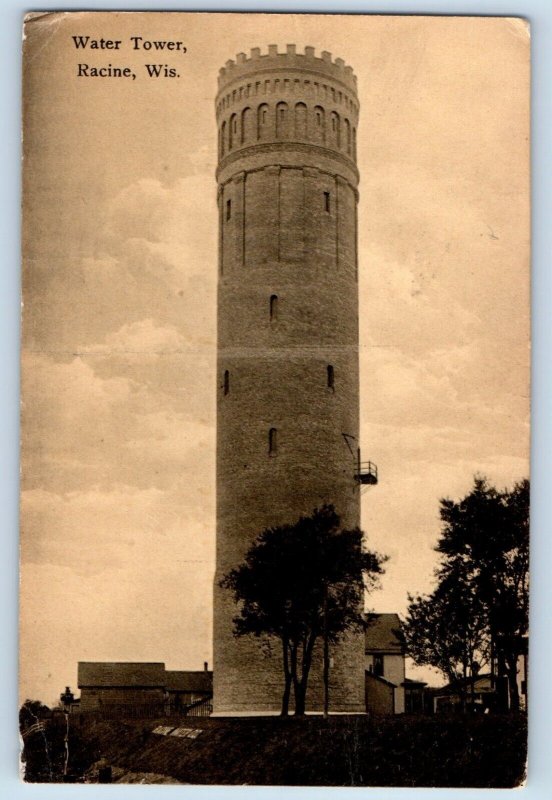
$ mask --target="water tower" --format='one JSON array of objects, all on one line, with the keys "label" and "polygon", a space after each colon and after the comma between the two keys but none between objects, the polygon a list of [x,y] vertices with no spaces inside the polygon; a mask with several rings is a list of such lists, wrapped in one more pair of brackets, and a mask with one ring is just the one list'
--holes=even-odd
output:
[{"label": "water tower", "polygon": [[[359,106],[353,69],[324,51],[318,58],[311,46],[301,54],[290,44],[283,54],[270,45],[266,55],[254,47],[249,57],[242,53],[220,70],[216,108],[219,147],[217,175],[219,227],[217,413],[217,566],[214,595],[214,713],[220,715],[277,713],[280,709],[283,679],[279,647],[270,655],[252,637],[233,638],[231,622],[237,611],[230,592],[219,588],[218,581],[240,563],[255,537],[266,527],[290,523],[325,503],[333,504],[347,527],[360,525],[360,487],[378,480],[373,467],[361,464],[359,452],[359,409],[357,203],[356,141]],[[361,633],[352,635],[332,650],[331,711],[364,712],[364,641]],[[309,683],[307,709],[321,711],[323,700],[321,651],[315,655]]]}]

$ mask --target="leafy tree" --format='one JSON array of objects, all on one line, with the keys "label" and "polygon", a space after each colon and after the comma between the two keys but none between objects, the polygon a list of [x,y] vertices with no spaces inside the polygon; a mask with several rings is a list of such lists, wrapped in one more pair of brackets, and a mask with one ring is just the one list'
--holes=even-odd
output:
[{"label": "leafy tree", "polygon": [[528,629],[529,581],[529,515],[530,487],[528,479],[515,484],[512,490],[499,492],[482,477],[476,477],[472,491],[458,503],[448,500],[442,502],[441,516],[444,522],[443,533],[436,549],[446,557],[440,574],[445,575],[451,563],[460,558],[469,572],[469,581],[486,610],[487,628],[494,657],[497,662],[499,674],[507,673],[511,709],[517,710],[519,706],[517,679],[517,662],[523,648],[523,639]]},{"label": "leafy tree", "polygon": [[19,727],[21,732],[32,725],[48,717],[51,709],[40,701],[36,700],[27,699],[22,705],[19,710]]},{"label": "leafy tree", "polygon": [[[484,477],[476,477],[471,492],[458,502],[447,499],[441,500],[440,514],[443,526],[436,549],[441,555],[441,562],[436,572],[437,588],[429,598],[411,598],[406,634],[416,662],[431,664],[430,652],[422,646],[427,637],[427,623],[421,619],[419,604],[425,602],[428,611],[432,600],[443,603],[444,622],[435,632],[434,648],[446,655],[451,637],[466,638],[466,653],[471,649],[486,661],[490,650],[497,662],[499,674],[507,673],[511,709],[517,710],[519,703],[517,683],[517,663],[528,627],[529,509],[529,482],[525,480],[515,484],[511,490],[497,491]],[[457,627],[459,613],[465,623]]]},{"label": "leafy tree", "polygon": [[267,529],[260,534],[247,553],[243,564],[232,570],[221,582],[221,586],[232,590],[241,612],[234,620],[234,634],[238,636],[251,635],[280,640],[284,681],[281,714],[287,716],[292,688],[294,695],[296,716],[305,714],[306,695],[315,642],[323,637],[328,643],[335,643],[345,631],[362,625],[363,591],[374,589],[386,558],[376,553],[364,551],[362,547],[363,532],[359,529],[343,530],[340,526],[340,519],[332,506],[323,506],[308,517],[302,517],[296,523]]},{"label": "leafy tree", "polygon": [[463,708],[466,702],[466,677],[474,679],[480,667],[488,659],[488,640],[485,609],[477,596],[463,580],[464,576],[452,570],[438,585],[430,596],[409,596],[408,614],[404,630],[408,651],[415,663],[433,666],[441,671],[450,682],[459,681],[461,701]]}]

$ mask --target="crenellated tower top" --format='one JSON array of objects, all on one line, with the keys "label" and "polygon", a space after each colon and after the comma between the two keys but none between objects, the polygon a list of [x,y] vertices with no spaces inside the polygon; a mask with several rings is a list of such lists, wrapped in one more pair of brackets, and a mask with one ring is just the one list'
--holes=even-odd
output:
[{"label": "crenellated tower top", "polygon": [[266,69],[268,71],[298,69],[304,72],[310,71],[319,75],[322,74],[340,83],[347,89],[356,95],[357,81],[352,68],[346,64],[341,58],[332,59],[332,53],[323,50],[318,58],[315,54],[315,48],[310,46],[305,47],[304,53],[297,53],[295,44],[288,44],[285,52],[279,54],[277,45],[268,45],[268,54],[262,54],[260,48],[251,48],[249,59],[245,53],[238,53],[235,60],[228,60],[219,72],[218,83],[219,92],[235,81],[242,79],[251,73],[257,73]]},{"label": "crenellated tower top", "polygon": [[[262,55],[260,48],[253,48],[249,59],[243,52],[238,54],[235,61],[229,60],[219,74],[216,104],[219,150],[218,179],[227,180],[238,166],[238,159],[247,154],[259,158],[262,153],[265,161],[279,149],[285,162],[299,158],[303,165],[320,166],[320,158],[331,157],[346,165],[345,177],[355,184],[359,181],[356,166],[356,130],[360,113],[354,71],[340,58],[333,60],[330,52],[324,50],[318,58],[313,47],[306,47],[304,53],[297,53],[295,45],[289,44],[285,53],[279,53],[276,45],[269,45],[267,54]],[[240,170],[250,165],[241,164]]]}]

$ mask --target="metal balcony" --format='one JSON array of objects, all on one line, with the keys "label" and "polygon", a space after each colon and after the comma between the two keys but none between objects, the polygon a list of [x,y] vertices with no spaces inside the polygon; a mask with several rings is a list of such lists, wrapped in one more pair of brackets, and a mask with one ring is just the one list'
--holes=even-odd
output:
[{"label": "metal balcony", "polygon": [[377,467],[372,461],[360,462],[360,459],[357,464],[357,469],[355,473],[355,479],[359,484],[366,485],[376,485],[378,482],[378,472]]}]

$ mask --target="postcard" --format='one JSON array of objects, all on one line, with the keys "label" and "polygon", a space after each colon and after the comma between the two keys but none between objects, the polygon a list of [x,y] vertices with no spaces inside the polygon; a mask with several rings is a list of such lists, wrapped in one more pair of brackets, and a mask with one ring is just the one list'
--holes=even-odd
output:
[{"label": "postcard", "polygon": [[20,690],[21,771],[27,782],[303,785],[309,786],[512,787],[525,781],[528,682],[530,209],[529,170],[530,33],[524,19],[488,17],[78,11],[30,13],[23,24],[23,284]]}]

